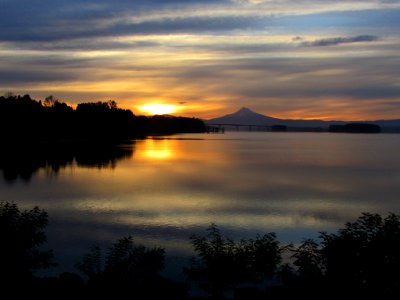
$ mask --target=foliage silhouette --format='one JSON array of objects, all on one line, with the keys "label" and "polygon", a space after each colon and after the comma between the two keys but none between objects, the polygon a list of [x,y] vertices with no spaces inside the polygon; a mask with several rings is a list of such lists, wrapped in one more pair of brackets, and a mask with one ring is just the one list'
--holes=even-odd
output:
[{"label": "foliage silhouette", "polygon": [[374,295],[387,298],[400,292],[400,216],[390,213],[386,218],[382,218],[379,214],[363,213],[356,221],[346,223],[344,228],[340,229],[335,233],[321,232],[319,245],[315,240],[305,240],[297,249],[293,249],[294,265],[298,267],[297,274],[297,285],[316,291],[316,286],[321,289],[330,290],[332,295],[337,295],[346,291],[349,295],[368,296]]},{"label": "foliage silhouette", "polygon": [[[369,297],[392,298],[398,296],[400,289],[400,216],[393,213],[384,218],[378,214],[364,213],[355,221],[347,223],[335,233],[322,232],[318,240],[306,239],[298,246],[281,246],[273,232],[251,239],[243,239],[237,242],[224,236],[215,224],[210,225],[205,236],[192,235],[191,241],[197,256],[192,258],[190,266],[184,269],[189,280],[196,282],[214,299],[223,298],[226,292],[235,291],[235,299],[250,299],[295,297],[305,297],[309,299],[336,298],[345,294],[349,297]],[[51,251],[44,251],[40,248],[46,241],[45,229],[48,223],[48,214],[37,207],[22,211],[14,203],[0,202],[0,286],[3,292],[11,292],[14,297],[33,295],[52,298],[57,295],[72,297],[79,295],[92,298],[97,297],[101,298],[108,297],[120,298],[129,293],[136,299],[161,298],[188,299],[188,286],[163,277],[159,274],[164,268],[165,249],[158,247],[149,248],[135,243],[130,236],[120,239],[104,251],[99,246],[93,246],[77,265],[79,270],[89,278],[86,284],[79,275],[71,273],[62,273],[58,277],[40,278],[35,276],[35,271],[53,266]],[[282,253],[289,249],[291,253],[291,264],[287,262],[282,265]],[[279,274],[282,284],[267,286],[262,284],[277,279]]]},{"label": "foliage silhouette", "polygon": [[204,123],[200,119],[168,116],[138,117],[129,110],[119,108],[114,100],[83,103],[78,104],[75,110],[66,104],[61,102],[51,94],[43,102],[34,100],[29,95],[19,96],[9,94],[0,98],[0,129],[1,127],[0,137],[8,141],[18,141],[22,139],[31,140],[52,140],[78,139],[93,140],[116,140],[139,137],[149,134],[160,134],[184,132],[205,132],[206,128]]},{"label": "foliage silhouette", "polygon": [[93,246],[90,250],[84,257],[81,263],[77,264],[78,268],[92,281],[107,279],[107,281],[115,281],[115,284],[123,284],[127,283],[134,284],[138,284],[145,279],[158,274],[164,267],[164,249],[157,247],[150,249],[142,245],[135,245],[131,236],[129,236],[119,240],[110,247],[107,252],[104,258],[101,250],[98,246]]},{"label": "foliage silhouette", "polygon": [[305,239],[302,243],[294,252],[292,256],[294,260],[293,263],[298,269],[299,278],[301,284],[306,285],[311,283],[314,284],[321,281],[323,273],[324,268],[322,264],[322,259],[320,250],[319,245],[315,240],[311,239]]},{"label": "foliage silhouette", "polygon": [[136,297],[154,297],[161,298],[171,297],[175,299],[182,299],[186,298],[187,286],[172,281],[161,277],[159,273],[164,267],[165,252],[163,248],[158,247],[148,248],[142,245],[136,245],[133,241],[133,237],[129,236],[119,240],[110,247],[104,256],[100,247],[94,246],[91,248],[89,253],[85,254],[81,262],[77,263],[78,269],[88,277],[88,283],[90,290],[90,294],[102,296],[107,295],[115,297],[116,295],[123,296],[127,293],[134,293]]},{"label": "foliage silhouette", "polygon": [[46,212],[36,207],[28,211],[20,211],[16,204],[5,202],[0,202],[0,237],[1,241],[0,254],[0,282],[7,288],[28,282],[33,280],[33,271],[46,268],[55,265],[51,260],[53,255],[51,251],[43,251],[38,248],[46,242],[46,236],[44,230],[48,223],[48,216]]},{"label": "foliage silhouette", "polygon": [[223,298],[224,292],[235,289],[240,283],[247,282],[261,282],[266,279],[271,279],[274,275],[277,268],[281,260],[281,253],[283,249],[279,245],[274,233],[269,233],[262,236],[257,236],[255,240],[251,239],[247,240],[243,239],[239,242],[235,242],[229,238],[225,238],[215,224],[211,224],[207,229],[208,233],[205,237],[195,235],[191,237],[192,242],[194,249],[198,254],[198,258],[192,258],[190,267],[185,269],[188,279],[194,281],[198,282],[200,287],[206,291],[214,298]]},{"label": "foliage silhouette", "polygon": [[345,228],[339,230],[337,234],[333,234],[321,233],[322,244],[321,253],[326,273],[327,280],[333,285],[339,285],[357,292],[367,292],[392,293],[399,292],[400,284],[400,217],[394,214],[391,214],[383,219],[379,214],[363,213],[356,222],[350,222],[346,223]]}]

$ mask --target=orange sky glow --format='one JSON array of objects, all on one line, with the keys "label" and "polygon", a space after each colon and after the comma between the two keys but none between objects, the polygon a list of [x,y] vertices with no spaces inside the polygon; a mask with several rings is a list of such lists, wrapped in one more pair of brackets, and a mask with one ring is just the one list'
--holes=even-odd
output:
[{"label": "orange sky glow", "polygon": [[[10,1],[2,9],[7,12],[0,20],[0,26],[5,29],[0,32],[0,93],[29,94],[37,101],[51,95],[73,106],[82,102],[115,100],[119,107],[129,109],[138,115],[164,112],[175,115],[210,119],[234,112],[243,107],[268,116],[285,119],[359,120],[400,119],[400,3],[393,1],[320,1],[311,5],[309,1],[212,1],[198,3],[176,0],[166,2],[155,0],[138,2],[139,10],[127,2],[118,5],[106,0],[101,7],[93,0],[83,2],[75,0],[57,2],[57,9],[47,9],[45,4],[54,5],[50,0],[43,0],[41,6],[28,5],[34,18],[21,19],[17,2]],[[170,110],[143,109],[143,105],[168,105]]]}]

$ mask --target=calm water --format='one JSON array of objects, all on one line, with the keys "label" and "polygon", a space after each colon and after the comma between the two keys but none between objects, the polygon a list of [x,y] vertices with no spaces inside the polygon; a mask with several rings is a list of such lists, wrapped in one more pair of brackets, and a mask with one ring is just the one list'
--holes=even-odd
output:
[{"label": "calm water", "polygon": [[62,154],[60,159],[52,150],[49,159],[43,153],[37,163],[31,149],[22,149],[21,154],[4,158],[0,166],[4,175],[0,179],[0,201],[14,201],[21,208],[30,208],[37,205],[49,213],[50,223],[47,229],[48,241],[45,247],[53,249],[61,270],[75,271],[74,264],[93,243],[105,246],[126,235],[132,235],[137,242],[150,246],[157,245],[165,247],[168,258],[166,274],[181,279],[180,269],[192,252],[189,240],[191,233],[202,234],[211,221],[215,223],[231,238],[254,237],[257,233],[276,232],[280,241],[297,243],[304,238],[317,237],[320,230],[333,231],[359,216],[361,212],[373,212],[385,215],[389,212],[400,213],[400,134],[361,134],[228,132],[224,134],[189,134],[134,141],[118,149],[94,149]]}]

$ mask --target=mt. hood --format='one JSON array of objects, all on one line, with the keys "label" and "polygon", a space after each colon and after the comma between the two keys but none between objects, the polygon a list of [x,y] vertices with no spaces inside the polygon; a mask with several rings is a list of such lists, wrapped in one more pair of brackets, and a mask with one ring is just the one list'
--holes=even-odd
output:
[{"label": "mt. hood", "polygon": [[249,125],[271,125],[280,123],[282,120],[276,118],[270,117],[254,112],[247,108],[244,107],[237,111],[237,112],[220,117],[208,120],[206,120],[206,123],[213,124],[228,124]]}]

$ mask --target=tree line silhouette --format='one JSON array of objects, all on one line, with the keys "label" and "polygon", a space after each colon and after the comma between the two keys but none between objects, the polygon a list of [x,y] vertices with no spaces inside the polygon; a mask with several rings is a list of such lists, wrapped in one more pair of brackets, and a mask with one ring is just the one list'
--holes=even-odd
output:
[{"label": "tree line silhouette", "polygon": [[95,102],[79,103],[75,109],[51,96],[47,97],[43,102],[32,99],[29,95],[16,96],[11,93],[0,97],[0,126],[1,130],[0,137],[4,139],[13,140],[27,139],[32,140],[51,140],[80,139],[89,140],[93,139],[112,140],[124,138],[135,138],[151,134],[161,134],[195,132],[204,132],[206,128],[202,120],[196,118],[176,117],[165,115],[147,116],[136,116],[129,110],[118,108],[117,103],[112,100],[104,102],[100,101]]},{"label": "tree line silhouette", "polygon": [[328,132],[343,133],[379,133],[381,132],[381,128],[380,126],[376,124],[362,123],[347,123],[349,124],[341,125],[331,125],[330,124]]},{"label": "tree line silhouette", "polygon": [[[318,240],[306,239],[299,245],[282,245],[273,232],[262,235],[257,235],[255,239],[245,239],[235,241],[223,235],[217,225],[211,223],[204,236],[194,235],[190,238],[196,255],[184,269],[189,281],[197,284],[208,294],[207,299],[224,299],[231,296],[235,299],[279,299],[290,297],[315,299],[343,297],[368,298],[372,296],[383,298],[395,297],[400,291],[400,216],[392,213],[384,218],[378,214],[362,213],[356,221],[347,223],[335,233],[321,232]],[[14,297],[25,296],[45,298],[64,298],[80,296],[91,298],[120,298],[128,296],[135,299],[195,299],[189,293],[189,283],[179,282],[161,276],[160,272],[164,267],[165,249],[161,247],[151,248],[135,243],[131,236],[123,237],[104,250],[95,245],[75,265],[82,275],[64,272],[57,277],[35,277],[35,270],[48,268],[55,265],[52,251],[44,249],[43,245],[46,241],[45,229],[48,223],[48,214],[37,207],[22,211],[14,203],[0,202],[0,283],[3,294],[11,293]],[[290,259],[282,259],[285,254]]]}]

